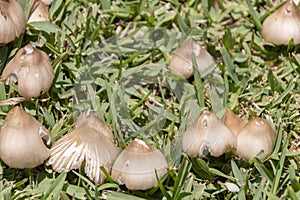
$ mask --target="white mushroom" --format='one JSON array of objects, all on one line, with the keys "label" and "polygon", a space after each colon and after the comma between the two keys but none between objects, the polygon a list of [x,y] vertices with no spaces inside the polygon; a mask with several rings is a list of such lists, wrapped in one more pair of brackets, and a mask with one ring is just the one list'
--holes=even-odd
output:
[{"label": "white mushroom", "polygon": [[28,44],[19,50],[12,60],[8,63],[2,73],[2,81],[6,82],[7,84],[11,82],[18,82],[18,93],[22,96],[29,99],[33,97],[37,97],[41,94],[43,94],[47,92],[51,86],[54,76],[54,72],[49,60],[49,58],[46,53],[33,47],[32,45]]},{"label": "white mushroom", "polygon": [[158,150],[139,139],[134,139],[121,153],[117,158],[113,166],[112,171],[112,177],[117,180],[119,184],[125,184],[126,187],[131,190],[144,190],[152,188],[157,182],[157,177],[160,178],[161,178],[166,174],[168,165],[166,160],[162,153]]},{"label": "white mushroom", "polygon": [[42,137],[46,139],[48,144],[52,141],[47,131],[40,122],[39,122],[19,107],[15,107],[10,111],[6,117],[0,132],[0,158],[9,166],[15,168],[32,168],[37,166],[43,163],[50,155],[49,151],[44,144],[41,138]]},{"label": "white mushroom", "polygon": [[[100,121],[91,110],[88,110],[81,114],[81,115],[76,123],[74,130],[67,134],[57,141],[54,144],[50,150],[51,156],[50,154],[49,162],[52,166],[54,170],[60,172],[65,171],[69,171],[73,169],[78,169],[85,160],[85,172],[91,179],[100,184],[102,184],[106,177],[99,167],[103,166],[110,173],[112,163],[115,159],[119,153],[119,150],[113,142],[111,137],[112,136],[108,137],[104,134],[108,134],[109,130],[108,129],[103,122],[99,123]],[[109,134],[113,135],[111,132]]]},{"label": "white mushroom", "polygon": [[49,10],[48,5],[47,5],[41,0],[35,0],[33,4],[31,9],[30,14],[28,21],[29,23],[31,22],[46,21],[50,21],[49,16]]}]

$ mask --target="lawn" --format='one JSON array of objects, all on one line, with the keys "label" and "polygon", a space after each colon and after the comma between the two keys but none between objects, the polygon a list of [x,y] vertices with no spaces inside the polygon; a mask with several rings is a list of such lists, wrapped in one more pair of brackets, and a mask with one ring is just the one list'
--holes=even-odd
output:
[{"label": "lawn", "polygon": [[[0,160],[0,199],[180,199],[300,199],[300,60],[300,48],[291,41],[286,45],[275,45],[264,40],[261,33],[263,21],[284,3],[273,4],[274,1],[251,0],[233,1],[219,0],[216,8],[207,0],[171,0],[167,1],[149,0],[101,0],[54,0],[49,9],[50,22],[32,22],[26,24],[26,29],[22,35],[11,43],[0,46],[0,68],[1,72],[19,49],[29,43],[48,54],[54,71],[54,81],[48,93],[19,103],[22,108],[40,122],[50,133],[52,141],[48,148],[74,128],[74,124],[80,113],[89,108],[112,130],[117,146],[122,150],[137,137],[163,152],[168,164],[168,173],[150,190],[128,190],[124,185],[120,185],[107,174],[107,180],[101,186],[88,178],[82,169],[61,173],[55,172],[47,161],[43,164],[32,169],[22,169],[10,168]],[[246,161],[238,157],[235,150],[231,150],[218,157],[208,155],[204,157],[190,157],[182,151],[182,136],[204,109],[213,111],[220,119],[223,115],[227,107],[244,119],[259,117],[269,120],[276,128],[276,140],[272,153],[262,160],[257,158]],[[170,71],[168,67],[172,53],[188,38],[193,38],[211,54],[216,63],[202,72],[195,72],[193,77],[186,79]],[[0,82],[0,100],[4,101],[12,98],[19,97],[17,85]],[[33,0],[18,0],[28,19]],[[0,106],[1,127],[7,113],[15,106],[6,104]],[[249,141],[249,149],[254,145]]]}]

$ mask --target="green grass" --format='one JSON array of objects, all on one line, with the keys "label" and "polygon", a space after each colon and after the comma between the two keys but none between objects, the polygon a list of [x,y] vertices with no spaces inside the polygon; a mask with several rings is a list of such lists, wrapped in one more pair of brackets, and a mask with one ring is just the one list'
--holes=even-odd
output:
[{"label": "green grass", "polygon": [[[42,22],[27,24],[27,29],[21,37],[8,45],[0,47],[0,67],[1,71],[18,49],[26,44],[31,43],[49,54],[55,73],[55,80],[49,93],[51,98],[39,99],[21,103],[24,108],[48,129],[54,142],[73,128],[74,121],[80,112],[87,108],[92,108],[100,118],[108,124],[113,131],[118,145],[123,149],[135,137],[141,138],[162,151],[168,160],[169,170],[166,176],[152,189],[145,191],[129,191],[124,187],[118,185],[111,179],[102,185],[97,185],[86,177],[81,171],[72,171],[67,174],[54,172],[47,163],[29,171],[9,168],[0,160],[0,199],[108,199],[230,199],[300,199],[299,133],[300,129],[300,86],[299,82],[300,66],[299,46],[289,45],[280,47],[265,43],[260,32],[262,22],[270,13],[269,9],[274,10],[270,1],[257,0],[253,1],[218,1],[221,5],[219,10],[212,9],[207,0],[169,1],[141,1],[54,0],[50,9],[51,23]],[[181,136],[204,108],[212,109],[221,116],[224,108],[230,108],[247,119],[254,117],[262,117],[271,119],[277,128],[277,138],[273,153],[263,161],[255,159],[249,162],[240,160],[233,151],[219,157],[191,158],[181,152]],[[167,67],[171,54],[188,36],[196,39],[201,45],[205,45],[216,61],[216,65],[201,73],[196,73],[193,80],[186,81],[168,71]],[[16,86],[6,86],[0,82],[0,100],[4,100],[17,96]],[[0,106],[1,124],[12,106]],[[233,183],[239,187],[239,192],[230,192],[224,183]],[[28,16],[28,5],[31,1],[19,0]]]}]

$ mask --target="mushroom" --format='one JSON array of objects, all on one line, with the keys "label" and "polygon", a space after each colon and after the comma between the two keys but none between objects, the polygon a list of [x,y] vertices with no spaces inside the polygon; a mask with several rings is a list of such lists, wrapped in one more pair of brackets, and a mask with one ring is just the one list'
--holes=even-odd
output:
[{"label": "mushroom", "polygon": [[192,54],[194,53],[199,72],[203,71],[211,65],[215,63],[211,55],[193,39],[190,38],[183,43],[182,46],[177,49],[171,56],[169,66],[170,70],[175,73],[181,75],[186,78],[190,78],[193,74],[194,73],[192,61]]},{"label": "mushroom", "polygon": [[241,118],[235,114],[232,110],[228,109],[227,109],[225,114],[222,118],[223,123],[232,131],[235,136],[237,136],[239,132],[248,122],[248,121]]},{"label": "mushroom", "polygon": [[[50,157],[48,162],[51,164],[54,170],[60,172],[65,171],[65,172],[69,171],[73,169],[78,169],[82,164],[85,160],[85,172],[89,178],[100,184],[102,184],[106,177],[99,167],[103,166],[110,173],[112,163],[115,159],[119,153],[119,149],[117,147],[113,142],[113,134],[105,125],[89,108],[88,110],[81,114],[76,122],[74,130],[67,134],[57,141],[54,144],[50,150]],[[111,135],[108,138],[107,135]]]},{"label": "mushroom", "polygon": [[225,152],[231,149],[236,147],[236,138],[229,128],[223,124],[221,120],[218,119],[214,113],[207,110],[204,110],[199,116],[197,120],[189,127],[183,135],[182,144],[183,151],[190,156],[195,156],[204,157],[207,151],[213,156],[217,157],[221,155]]},{"label": "mushroom", "polygon": [[263,150],[263,152],[260,156],[261,159],[264,159],[268,154],[272,152],[276,137],[276,131],[274,127],[265,119],[259,118],[253,118],[242,128],[237,137],[237,155],[241,158],[247,160],[254,158],[257,154]]},{"label": "mushroom", "polygon": [[264,39],[268,42],[275,43],[273,44],[280,45],[287,45],[292,38],[294,42],[294,44],[299,44],[300,42],[300,11],[298,7],[292,0],[288,0],[288,1],[276,11],[268,17],[266,19],[263,23],[262,28],[262,35]]},{"label": "mushroom", "polygon": [[0,158],[9,166],[13,168],[32,168],[37,166],[43,163],[50,155],[49,151],[43,143],[42,138],[46,139],[48,145],[51,141],[51,137],[43,125],[21,108],[19,107],[14,107],[8,114],[5,119],[2,127],[0,133]]},{"label": "mushroom", "polygon": [[49,15],[48,6],[41,0],[35,0],[31,8],[30,15],[28,20],[29,24],[31,22],[46,21],[50,21],[49,19]]},{"label": "mushroom", "polygon": [[6,44],[14,40],[15,38],[20,36],[21,34],[25,29],[26,20],[25,15],[22,9],[16,0],[0,0],[0,44]]},{"label": "mushroom", "polygon": [[47,92],[51,86],[53,81],[54,75],[53,69],[50,63],[49,58],[46,53],[42,51],[37,49],[30,44],[28,44],[19,50],[12,60],[8,63],[3,71],[2,76],[2,81],[5,81],[7,84],[11,82],[18,82],[18,93],[22,96],[28,99],[33,97],[37,97],[41,94],[43,94]]},{"label": "mushroom", "polygon": [[52,4],[53,0],[41,0],[45,5],[50,6],[48,5]]},{"label": "mushroom", "polygon": [[166,174],[168,165],[166,159],[162,153],[142,140],[138,139],[134,139],[120,154],[117,158],[112,168],[112,177],[120,184],[125,184],[126,187],[131,190],[144,190],[152,188],[157,182],[157,178],[162,178]]}]

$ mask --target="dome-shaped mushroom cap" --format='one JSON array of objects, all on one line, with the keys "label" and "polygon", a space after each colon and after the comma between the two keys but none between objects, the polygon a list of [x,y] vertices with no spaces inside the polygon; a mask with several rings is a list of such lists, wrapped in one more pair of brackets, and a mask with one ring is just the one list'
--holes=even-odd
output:
[{"label": "dome-shaped mushroom cap", "polygon": [[15,168],[32,168],[37,166],[43,163],[50,155],[49,151],[44,144],[41,137],[44,137],[47,141],[47,143],[50,143],[51,139],[46,129],[35,119],[19,107],[16,107],[10,111],[6,117],[0,132],[0,156],[3,161],[9,166]]},{"label": "dome-shaped mushroom cap", "polygon": [[155,171],[157,172],[158,178],[162,177],[166,174],[168,165],[166,159],[160,151],[141,140],[135,139],[121,152],[114,163],[112,170],[112,177],[117,180],[121,184],[125,184],[128,189],[133,190],[144,190],[152,188],[157,182]]},{"label": "dome-shaped mushroom cap", "polygon": [[18,93],[22,96],[29,99],[32,97],[37,97],[41,94],[46,93],[49,89],[51,87],[54,76],[53,68],[50,63],[49,58],[46,53],[33,47],[32,45],[28,44],[19,50],[12,60],[8,63],[3,71],[2,76],[2,81],[8,82],[15,81],[15,77],[17,77],[18,87]]},{"label": "dome-shaped mushroom cap", "polygon": [[30,14],[28,21],[29,23],[31,22],[46,21],[50,21],[49,16],[49,9],[47,5],[41,0],[37,0],[33,3]]},{"label": "dome-shaped mushroom cap", "polygon": [[262,35],[264,39],[268,42],[275,43],[273,44],[280,45],[287,45],[292,38],[294,40],[294,44],[299,44],[300,42],[300,11],[299,9],[292,0],[288,0],[286,3],[268,17],[266,19],[263,23],[262,28]]},{"label": "dome-shaped mushroom cap", "polygon": [[100,184],[102,184],[106,177],[103,173],[100,168],[101,166],[105,167],[108,172],[110,172],[112,163],[115,159],[119,153],[119,150],[110,138],[106,137],[101,130],[107,130],[107,128],[96,129],[100,126],[106,126],[102,121],[99,125],[91,126],[91,124],[95,124],[101,119],[98,119],[90,123],[89,119],[93,119],[91,110],[87,110],[87,111],[81,114],[76,123],[75,129],[58,140],[54,144],[50,150],[51,154],[48,162],[52,165],[53,169],[59,172],[63,171],[67,171],[79,168],[84,160],[85,162],[85,172],[87,175],[89,177]]},{"label": "dome-shaped mushroom cap", "polygon": [[232,111],[229,109],[227,109],[225,114],[222,118],[223,123],[233,132],[235,136],[237,136],[239,132],[248,122],[248,121],[243,119],[238,116]]},{"label": "dome-shaped mushroom cap", "polygon": [[25,26],[26,22],[25,15],[22,9],[16,0],[1,0],[0,3],[0,44],[4,44],[8,43],[12,41],[17,37],[19,37],[21,33],[25,30]]},{"label": "dome-shaped mushroom cap", "polygon": [[249,160],[255,157],[259,152],[263,150],[264,151],[262,155],[261,156],[262,159],[266,157],[267,155],[268,154],[272,152],[273,148],[276,138],[276,131],[274,127],[265,119],[259,118],[253,118],[245,125],[239,133],[237,137],[237,155],[241,158],[247,160]]},{"label": "dome-shaped mushroom cap", "polygon": [[197,156],[201,157],[205,156],[205,150],[209,151],[211,155],[217,157],[221,155],[225,152],[231,149],[236,147],[236,138],[234,134],[223,124],[221,120],[218,119],[214,113],[206,110],[204,110],[199,116],[197,120],[191,125],[183,135],[182,144],[183,151],[190,156]]},{"label": "dome-shaped mushroom cap", "polygon": [[170,59],[170,62],[169,67],[171,71],[184,77],[187,78],[191,77],[194,73],[192,62],[192,54],[194,53],[199,72],[203,71],[211,65],[215,63],[211,55],[193,39],[190,38],[183,43],[182,46],[177,49],[172,55]]}]

